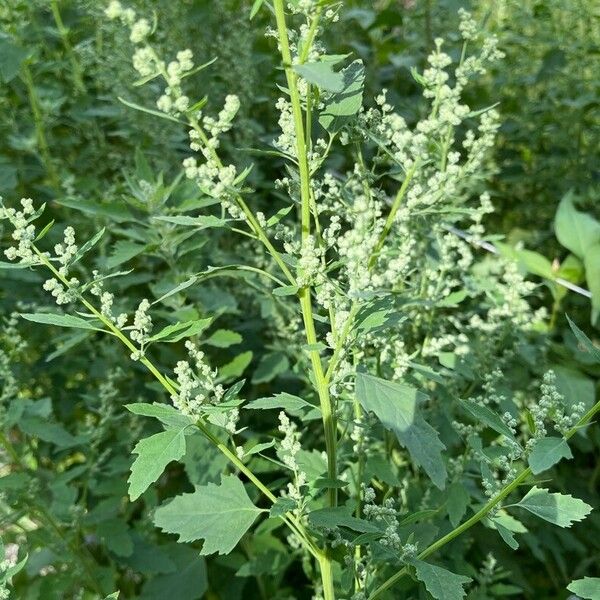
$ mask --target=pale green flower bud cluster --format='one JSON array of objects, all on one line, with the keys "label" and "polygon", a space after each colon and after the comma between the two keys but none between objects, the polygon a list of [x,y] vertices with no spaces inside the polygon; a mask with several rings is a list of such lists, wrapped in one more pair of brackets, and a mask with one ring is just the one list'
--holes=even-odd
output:
[{"label": "pale green flower bud cluster", "polygon": [[[203,415],[203,406],[208,405],[216,405],[222,400],[225,391],[222,385],[216,383],[217,371],[212,369],[205,359],[205,355],[191,341],[187,341],[185,345],[190,361],[179,361],[174,371],[177,377],[178,389],[177,393],[171,396],[172,404],[184,414],[197,419]],[[239,415],[238,411],[231,411],[227,423],[226,429],[231,433],[235,432]]]},{"label": "pale green flower bud cluster", "polygon": [[132,341],[136,342],[140,346],[139,350],[133,352],[131,356],[132,360],[138,360],[143,357],[146,343],[148,343],[153,326],[152,319],[148,312],[150,308],[150,303],[147,299],[143,299],[139,304],[134,314],[133,326],[130,329],[129,335]]},{"label": "pale green flower bud cluster", "polygon": [[36,264],[38,259],[33,250],[33,242],[36,236],[36,230],[35,226],[32,222],[37,216],[32,199],[28,198],[23,198],[20,203],[23,209],[6,208],[0,204],[0,218],[9,220],[14,230],[12,234],[12,239],[19,243],[15,246],[9,247],[4,252],[5,256],[12,261],[19,259],[19,263],[32,264]]},{"label": "pale green flower bud cluster", "polygon": [[295,501],[297,506],[294,512],[299,515],[302,511],[305,499],[302,488],[307,484],[307,476],[299,467],[297,460],[297,454],[301,451],[300,435],[297,429],[297,425],[289,419],[285,412],[281,411],[279,414],[279,422],[278,431],[284,435],[279,443],[277,455],[282,461],[294,474],[294,481],[287,483],[287,491],[284,495]]}]

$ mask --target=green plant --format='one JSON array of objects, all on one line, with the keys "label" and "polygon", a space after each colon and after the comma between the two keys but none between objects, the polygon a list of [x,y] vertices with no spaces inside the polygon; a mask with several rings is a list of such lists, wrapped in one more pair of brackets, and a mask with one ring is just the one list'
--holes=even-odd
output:
[{"label": "green plant", "polygon": [[[500,117],[493,107],[469,107],[463,98],[472,81],[502,58],[495,37],[484,37],[468,12],[460,11],[460,44],[454,60],[437,37],[424,70],[411,73],[422,90],[426,110],[413,127],[390,104],[385,89],[366,97],[364,63],[324,49],[344,7],[333,2],[258,0],[250,11],[255,20],[272,16],[276,27],[266,31],[280,51],[271,68],[281,94],[275,103],[280,131],[251,151],[258,158],[255,166],[227,139],[240,109],[249,118],[253,111],[230,93],[219,111],[191,92],[209,82],[213,59],[194,65],[194,52],[153,43],[161,25],[112,0],[105,16],[126,26],[139,82],[157,96],[155,106],[122,96],[122,105],[163,121],[174,131],[186,128],[193,154],[172,179],[156,173],[142,150],[135,152],[122,199],[68,206],[108,220],[81,244],[78,230],[69,223],[61,235],[29,198],[1,211],[11,240],[2,269],[27,275],[48,272],[42,286],[65,311],[17,306],[22,321],[67,329],[42,376],[33,378],[28,362],[39,358],[18,335],[16,313],[6,322],[3,338],[2,442],[11,464],[3,502],[16,509],[7,522],[53,553],[67,552],[77,560],[73,576],[55,568],[58,559],[35,555],[29,561],[32,598],[51,592],[35,565],[48,567],[55,594],[101,597],[117,589],[125,597],[242,597],[389,598],[426,594],[441,599],[482,598],[535,593],[508,558],[500,569],[490,551],[516,550],[537,518],[567,529],[587,516],[592,507],[581,499],[541,487],[540,474],[558,469],[578,451],[594,454],[589,424],[600,408],[594,389],[600,350],[572,321],[568,349],[554,347],[551,338],[557,316],[536,303],[537,286],[526,280],[510,257],[476,257],[469,243],[448,231],[457,225],[476,237],[484,236],[483,218],[493,210],[485,185]],[[581,593],[596,593],[593,568],[583,562],[562,576]],[[568,479],[557,487],[593,502],[595,492]],[[83,398],[83,406],[43,396],[58,389]],[[53,505],[23,501],[41,489],[50,491]],[[110,359],[114,342],[123,345],[131,362]],[[58,362],[76,345],[80,350],[66,373]],[[533,554],[553,545],[541,535]],[[66,429],[59,421],[78,409]],[[130,416],[114,404],[121,397]]]}]

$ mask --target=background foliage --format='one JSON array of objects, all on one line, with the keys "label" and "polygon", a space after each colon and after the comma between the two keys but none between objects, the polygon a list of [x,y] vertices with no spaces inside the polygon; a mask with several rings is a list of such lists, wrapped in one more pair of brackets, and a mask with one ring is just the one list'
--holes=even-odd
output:
[{"label": "background foliage", "polygon": [[[476,184],[473,194],[487,189],[497,210],[484,221],[489,235],[534,284],[520,323],[509,321],[490,337],[474,330],[470,338],[480,362],[462,363],[452,351],[430,357],[415,378],[421,385],[443,373],[439,396],[481,392],[481,374],[501,365],[502,377],[492,377],[495,393],[510,398],[535,391],[548,368],[555,372],[560,393],[590,408],[596,399],[599,368],[579,348],[565,318],[565,312],[595,341],[599,339],[600,287],[600,10],[595,0],[536,0],[466,3],[458,0],[346,1],[338,25],[326,40],[331,54],[353,53],[366,64],[365,102],[369,105],[382,88],[411,125],[427,111],[411,69],[422,70],[437,37],[458,41],[458,8],[470,8],[489,34],[496,33],[506,57],[468,91],[468,104],[479,108],[498,102],[502,123],[485,183]],[[138,363],[128,363],[113,341],[85,330],[48,329],[20,319],[17,313],[33,313],[49,303],[36,270],[0,270],[0,401],[2,456],[0,487],[0,525],[5,545],[30,557],[13,579],[15,597],[31,600],[104,597],[118,588],[124,598],[311,598],[310,566],[292,562],[284,530],[265,520],[228,555],[199,556],[199,543],[181,544],[155,527],[152,512],[168,498],[220,480],[225,462],[199,435],[190,437],[181,463],[173,462],[140,499],[129,501],[127,484],[134,448],[141,438],[162,431],[157,422],[127,412],[125,403],[163,401],[164,394]],[[58,224],[47,236],[57,244],[64,225],[73,225],[80,240],[88,240],[103,226],[107,231],[82,269],[132,270],[112,283],[118,309],[133,310],[143,298],[157,299],[174,286],[212,267],[236,264],[251,253],[259,267],[267,260],[246,239],[215,228],[194,237],[158,217],[181,215],[211,204],[183,174],[181,164],[188,152],[185,128],[128,108],[118,99],[151,107],[160,93],[158,83],[134,87],[128,31],[103,16],[104,5],[88,0],[8,0],[0,5],[0,191],[9,207],[25,196],[48,203],[45,216]],[[271,215],[284,205],[282,192],[273,193],[269,183],[282,174],[281,159],[248,150],[276,135],[279,62],[263,32],[271,17],[265,10],[249,21],[250,3],[234,0],[139,1],[130,3],[139,13],[159,14],[158,49],[191,48],[195,56],[218,61],[192,79],[196,95],[219,107],[232,90],[240,97],[241,108],[222,152],[254,167],[248,179],[254,208]],[[251,401],[283,390],[302,396],[307,384],[294,357],[303,351],[288,308],[264,281],[238,272],[229,277],[206,276],[199,284],[156,305],[156,320],[215,318],[207,333],[205,350],[227,385],[245,377],[244,397]],[[518,551],[481,524],[442,552],[447,565],[473,579],[467,598],[567,598],[566,584],[585,575],[600,577],[600,515],[596,511],[571,529],[541,527],[524,514]],[[598,507],[600,428],[592,427],[572,443],[573,458],[545,473],[556,488]],[[411,512],[447,504],[450,496],[425,484],[401,462],[389,464],[374,450],[365,468],[386,489],[400,488]],[[461,315],[476,314],[478,292],[493,306],[488,284],[500,268],[483,250],[473,250],[481,258],[473,272],[459,276],[472,294]],[[244,415],[245,443],[264,442],[277,428],[277,419],[265,411],[250,411]],[[444,306],[431,321],[424,312],[407,328],[406,344],[443,334]],[[434,425],[450,449],[460,443],[450,424],[455,415],[436,412]],[[422,544],[432,540],[445,526],[434,519],[408,524]],[[173,365],[184,356],[177,344],[157,347],[156,362]],[[429,597],[415,581],[407,580],[394,592],[408,598]],[[257,454],[254,469],[273,482],[282,474]],[[322,456],[305,451],[303,467],[320,474]],[[591,291],[591,299],[557,285],[558,276]],[[460,520],[466,509],[455,486],[451,501],[457,504],[449,520]],[[550,316],[529,329],[524,323],[543,308]],[[343,171],[350,158],[339,153],[337,168]],[[456,472],[456,486],[469,486]],[[312,445],[309,427],[303,442]]]}]

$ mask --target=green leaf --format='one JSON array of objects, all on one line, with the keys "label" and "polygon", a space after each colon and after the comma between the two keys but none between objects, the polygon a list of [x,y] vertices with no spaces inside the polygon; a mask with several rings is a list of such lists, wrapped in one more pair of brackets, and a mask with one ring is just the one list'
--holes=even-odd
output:
[{"label": "green leaf", "polygon": [[120,557],[129,557],[133,552],[133,541],[129,530],[126,523],[120,519],[116,518],[103,521],[97,525],[96,532],[108,550]]},{"label": "green leaf", "polygon": [[[175,600],[199,600],[203,598],[208,588],[207,570],[205,560],[199,556],[197,550],[189,547],[175,544],[167,545],[169,564],[175,564],[174,569],[169,569],[167,573],[162,573],[146,582],[139,597],[145,600],[164,600],[168,598]],[[162,550],[166,547],[162,545],[158,548]]]},{"label": "green leaf", "polygon": [[329,528],[333,529],[342,526],[361,533],[378,533],[382,530],[373,523],[354,517],[351,513],[350,509],[346,507],[328,507],[315,510],[309,513],[308,518],[310,522],[314,527],[323,528]]},{"label": "green leaf", "polygon": [[238,344],[242,342],[242,337],[239,333],[232,331],[223,329],[219,329],[212,334],[204,343],[221,348],[226,348]]},{"label": "green leaf", "polygon": [[30,436],[35,437],[46,442],[51,443],[61,448],[67,448],[72,447],[78,444],[80,440],[67,431],[61,424],[54,423],[42,418],[30,417],[21,418],[18,423],[18,427],[25,433]]},{"label": "green leaf", "polygon": [[556,437],[547,437],[536,440],[532,451],[529,457],[529,463],[532,473],[538,474],[550,468],[564,458],[569,459],[573,458],[571,451],[565,439]]},{"label": "green leaf", "polygon": [[167,326],[148,340],[151,342],[155,342],[159,341],[165,343],[172,343],[177,342],[185,338],[191,337],[199,334],[212,324],[212,318],[207,318],[205,319],[195,320],[184,322],[180,322]]},{"label": "green leaf", "polygon": [[587,600],[600,600],[600,578],[594,577],[584,577],[583,579],[575,580],[570,583],[567,587],[568,590],[575,594],[580,598]]},{"label": "green leaf", "polygon": [[254,0],[254,1],[250,14],[250,20],[252,20],[256,15],[260,9],[264,1],[265,0]]},{"label": "green leaf", "polygon": [[591,321],[594,326],[597,324],[600,313],[600,241],[587,247],[583,258],[585,269],[585,274],[588,287],[592,295],[592,317]]},{"label": "green leaf", "polygon": [[178,460],[185,454],[186,447],[184,429],[174,429],[161,432],[139,441],[132,452],[138,455],[131,467],[131,474],[128,480],[129,486],[129,494],[131,501],[136,500],[150,485],[156,481],[170,462]]},{"label": "green leaf", "polygon": [[282,409],[293,416],[300,415],[305,409],[312,410],[319,410],[318,407],[294,395],[285,392],[281,392],[272,397],[259,398],[248,403],[245,407],[246,409],[257,410]]},{"label": "green leaf", "polygon": [[567,315],[567,319],[568,323],[584,352],[591,354],[591,358],[596,362],[600,362],[600,348],[594,345],[590,339],[583,333]]},{"label": "green leaf", "polygon": [[279,517],[297,508],[297,503],[293,499],[286,497],[278,497],[275,502],[272,506],[269,512],[271,517]]},{"label": "green leaf", "polygon": [[366,411],[374,412],[385,428],[392,430],[396,435],[401,445],[405,447],[416,464],[422,467],[437,487],[443,490],[447,474],[441,452],[446,448],[439,438],[437,432],[424,420],[418,409],[418,403],[427,397],[408,384],[391,382],[359,372],[356,379],[356,396],[359,402]]},{"label": "green leaf", "polygon": [[309,83],[314,85],[323,90],[331,92],[342,92],[346,86],[344,71],[338,72],[334,71],[333,67],[344,59],[346,55],[339,56],[323,56],[319,61],[309,62],[302,64],[293,65],[293,70]]},{"label": "green leaf", "polygon": [[462,600],[466,593],[462,586],[473,580],[471,578],[455,574],[444,568],[418,560],[414,560],[410,562],[415,568],[417,578],[424,583],[427,590],[436,600]]},{"label": "green leaf", "polygon": [[522,523],[510,515],[503,511],[501,511],[493,518],[490,521],[493,527],[495,527],[498,532],[507,545],[513,549],[517,549],[520,545],[515,538],[513,533],[527,533],[527,528]]},{"label": "green leaf", "polygon": [[323,110],[320,115],[319,122],[327,131],[332,132],[338,131],[342,127],[353,117],[358,113],[362,105],[364,80],[364,66],[360,60],[357,60],[352,63],[341,72],[343,76],[344,84],[343,90],[333,94],[331,98],[326,102]]},{"label": "green leaf", "polygon": [[165,532],[179,535],[178,542],[187,542],[203,539],[204,543],[201,554],[208,555],[214,553],[229,554],[254,522],[261,510],[252,503],[241,481],[234,475],[222,476],[221,485],[211,484],[198,487],[194,492],[175,497],[171,502],[156,509],[154,523]]},{"label": "green leaf", "polygon": [[268,382],[289,369],[289,362],[286,356],[282,352],[265,354],[261,359],[253,375],[252,380],[252,384],[264,383]]},{"label": "green leaf", "polygon": [[106,266],[108,269],[112,269],[130,260],[139,255],[146,250],[146,245],[141,244],[126,240],[120,240],[115,243],[109,256],[106,261]]},{"label": "green leaf", "polygon": [[154,404],[143,403],[128,404],[124,407],[135,415],[152,417],[157,419],[162,423],[170,427],[181,428],[194,424],[194,420],[190,417],[183,414],[174,407],[170,405],[154,403]]},{"label": "green leaf", "polygon": [[542,489],[534,486],[519,503],[515,505],[525,509],[538,517],[561,527],[570,527],[573,522],[581,521],[591,512],[592,508],[582,500],[558,493],[551,493],[546,489]]},{"label": "green leaf", "polygon": [[446,507],[450,521],[453,527],[457,527],[464,516],[470,503],[470,497],[464,486],[460,482],[455,482],[448,486]]},{"label": "green leaf", "polygon": [[241,376],[252,360],[253,355],[252,351],[247,351],[236,356],[233,360],[219,368],[219,376],[224,379],[235,378]]},{"label": "green leaf", "polygon": [[211,215],[203,215],[195,217],[185,216],[160,216],[154,217],[154,219],[170,223],[177,225],[190,226],[196,227],[202,229],[217,227],[223,227],[227,222],[227,220],[221,219]]},{"label": "green leaf", "polygon": [[118,96],[118,100],[123,104],[138,111],[142,112],[170,121],[178,123],[184,125],[188,125],[187,123],[176,118],[163,112],[157,111],[159,110],[149,109],[135,103],[126,100]]},{"label": "green leaf", "polygon": [[480,421],[497,432],[513,441],[516,441],[515,437],[510,429],[501,419],[501,418],[488,407],[477,403],[471,400],[465,400],[461,404],[471,415],[476,421]]},{"label": "green leaf", "polygon": [[18,74],[22,64],[28,56],[28,52],[14,43],[8,38],[0,38],[0,76],[5,83],[10,82]]},{"label": "green leaf", "polygon": [[22,313],[21,317],[29,321],[42,324],[53,325],[61,327],[73,328],[99,331],[101,330],[94,326],[88,321],[81,318],[69,315],[64,315],[48,313]]},{"label": "green leaf", "polygon": [[105,228],[100,229],[93,237],[81,246],[72,260],[72,263],[75,263],[79,260],[89,251],[96,245],[105,233]]},{"label": "green leaf", "polygon": [[596,221],[591,215],[579,211],[574,207],[575,194],[571,191],[564,196],[559,205],[555,219],[555,229],[556,235],[560,243],[578,257],[583,259],[588,248],[593,245],[600,243],[600,222]]}]

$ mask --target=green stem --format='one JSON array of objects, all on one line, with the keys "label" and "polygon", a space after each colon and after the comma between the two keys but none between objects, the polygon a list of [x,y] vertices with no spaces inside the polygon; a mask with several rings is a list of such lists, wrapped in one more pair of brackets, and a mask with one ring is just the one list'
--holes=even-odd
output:
[{"label": "green stem", "polygon": [[[423,560],[442,547],[460,535],[487,516],[489,512],[493,509],[532,474],[531,469],[527,467],[511,482],[508,484],[486,503],[481,509],[465,522],[441,538],[434,542],[418,555],[418,559]],[[369,595],[368,600],[373,600],[378,597],[410,572],[407,566],[403,568],[387,580]],[[600,402],[598,402],[570,429],[563,436],[564,440],[568,441],[577,431],[590,422],[594,415],[600,411]]]},{"label": "green stem", "polygon": [[39,100],[29,65],[24,63],[21,70],[23,79],[27,90],[35,128],[37,142],[41,157],[44,167],[53,187],[58,190],[60,187],[58,177],[52,161],[46,136],[43,117]]},{"label": "green stem", "polygon": [[74,87],[77,92],[85,94],[86,90],[83,80],[83,70],[76,56],[72,46],[69,40],[69,31],[65,26],[60,13],[57,0],[51,0],[51,11],[58,31],[60,35],[63,46],[71,64]]},{"label": "green stem", "polygon": [[[292,57],[290,48],[283,0],[275,0],[274,7],[282,59],[285,71],[293,114],[296,142],[296,151],[300,180],[301,212],[301,229],[303,242],[307,241],[311,232],[311,186],[303,114],[297,82],[298,78],[292,67]],[[313,350],[309,353],[321,409],[325,438],[328,466],[328,476],[332,481],[337,479],[337,439],[335,418],[327,382],[318,350]],[[307,342],[310,345],[318,343],[313,316],[310,286],[305,286],[299,292],[299,296]],[[300,60],[307,58],[316,30],[320,11],[313,20],[307,42],[304,47]],[[337,506],[337,488],[329,487],[328,494],[330,506]]]},{"label": "green stem", "polygon": [[323,589],[323,594],[324,600],[335,600],[335,590],[333,580],[332,561],[328,554],[324,554],[319,561],[319,564]]}]

